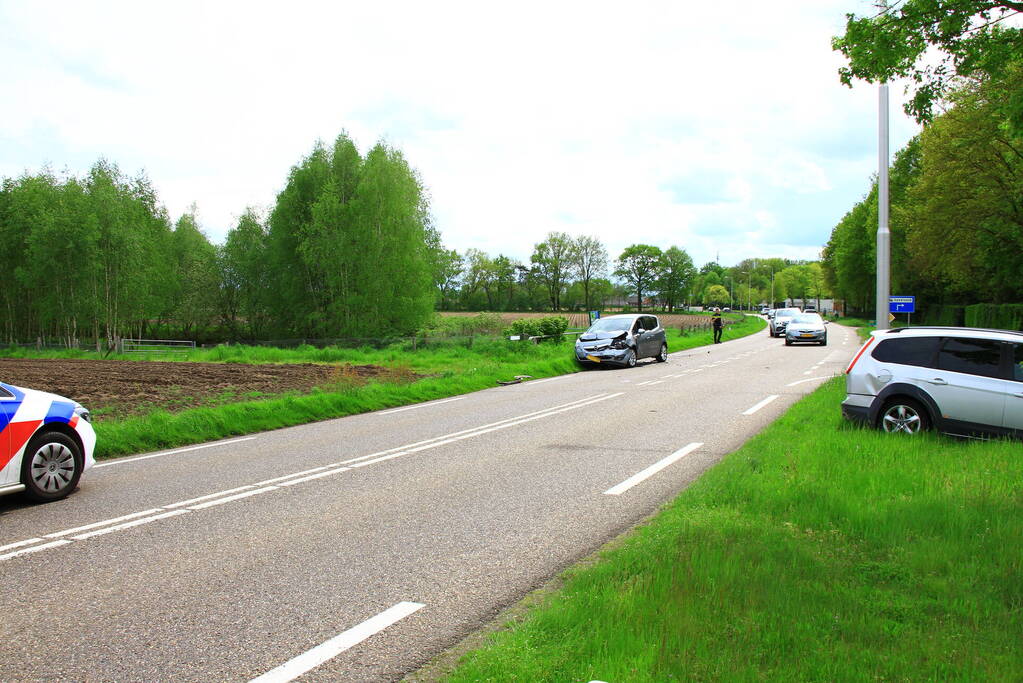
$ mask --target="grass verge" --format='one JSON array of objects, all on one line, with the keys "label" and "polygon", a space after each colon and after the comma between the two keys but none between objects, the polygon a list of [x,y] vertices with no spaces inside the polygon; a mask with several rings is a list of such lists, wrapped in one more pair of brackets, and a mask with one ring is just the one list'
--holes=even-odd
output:
[{"label": "grass verge", "polygon": [[838,378],[797,404],[773,425],[715,466],[654,518],[588,566],[566,572],[564,585],[521,619],[490,638],[489,645],[465,656],[447,681],[600,681],[639,683],[678,680],[1018,680],[1023,667],[1023,546],[1023,464],[1018,443],[957,441],[929,434],[905,440],[850,426],[841,419],[837,407],[845,392]]}]

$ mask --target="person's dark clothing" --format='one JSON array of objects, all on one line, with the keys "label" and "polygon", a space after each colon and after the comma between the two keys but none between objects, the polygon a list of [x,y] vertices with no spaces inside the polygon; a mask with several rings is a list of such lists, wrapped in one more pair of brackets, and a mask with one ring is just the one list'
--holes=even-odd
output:
[{"label": "person's dark clothing", "polygon": [[716,313],[712,316],[713,338],[714,343],[721,343],[721,340],[723,328],[723,322],[720,314]]}]

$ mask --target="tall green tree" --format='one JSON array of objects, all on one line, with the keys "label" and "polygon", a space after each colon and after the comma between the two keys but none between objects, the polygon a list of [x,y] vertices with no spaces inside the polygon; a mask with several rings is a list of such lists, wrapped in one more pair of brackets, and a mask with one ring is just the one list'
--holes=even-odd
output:
[{"label": "tall green tree", "polygon": [[[962,78],[1000,79],[1013,63],[1023,60],[1023,31],[1015,20],[1023,10],[1023,2],[1007,0],[904,0],[897,2],[880,2],[876,13],[864,17],[848,13],[845,34],[833,39],[833,47],[844,55],[849,63],[839,70],[841,81],[848,85],[856,78],[872,82],[885,82],[904,77],[913,83],[914,95],[906,104],[906,111],[922,122],[932,120],[935,105],[961,82]],[[1018,132],[1023,131],[1023,93],[1016,92],[1001,103],[1002,111]]]},{"label": "tall green tree", "polygon": [[608,253],[601,241],[595,237],[583,235],[575,239],[574,248],[572,253],[574,257],[574,271],[582,286],[583,292],[583,305],[586,310],[591,310],[591,283],[594,279],[606,277],[608,268]]},{"label": "tall green tree", "polygon": [[673,246],[664,252],[658,265],[660,276],[657,283],[661,296],[668,308],[669,312],[674,311],[675,306],[683,301],[692,284],[696,274],[696,270],[690,255],[683,249]]},{"label": "tall green tree", "polygon": [[644,293],[648,293],[657,281],[660,275],[658,268],[662,257],[662,252],[658,247],[644,244],[634,244],[625,248],[617,260],[614,275],[625,281],[637,295],[638,310],[642,311]]},{"label": "tall green tree", "polygon": [[572,276],[575,266],[575,242],[568,234],[560,232],[550,232],[545,240],[535,245],[531,261],[536,272],[546,287],[551,307],[555,312],[561,309],[561,296],[567,280]]}]

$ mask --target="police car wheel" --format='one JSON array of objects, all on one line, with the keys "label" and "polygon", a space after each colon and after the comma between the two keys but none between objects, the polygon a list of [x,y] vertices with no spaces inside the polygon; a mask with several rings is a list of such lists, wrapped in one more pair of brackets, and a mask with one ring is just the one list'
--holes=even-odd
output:
[{"label": "police car wheel", "polygon": [[55,501],[65,497],[75,489],[82,473],[83,459],[78,445],[68,436],[59,432],[45,432],[35,436],[26,447],[23,457],[21,471],[21,481],[26,487],[25,493],[30,499],[41,502]]}]

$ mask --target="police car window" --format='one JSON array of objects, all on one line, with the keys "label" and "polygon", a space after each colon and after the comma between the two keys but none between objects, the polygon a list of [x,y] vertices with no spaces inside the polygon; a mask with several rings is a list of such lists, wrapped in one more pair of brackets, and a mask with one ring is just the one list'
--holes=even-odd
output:
[{"label": "police car window", "polygon": [[1001,344],[996,341],[977,339],[949,338],[944,340],[939,354],[938,365],[939,369],[955,372],[991,377],[1000,377]]},{"label": "police car window", "polygon": [[1013,344],[1013,379],[1017,381],[1023,381],[1023,344]]},{"label": "police car window", "polygon": [[892,363],[915,366],[933,367],[935,353],[937,349],[939,338],[935,337],[914,337],[912,338],[896,338],[883,340],[872,352],[872,357],[881,362]]}]

